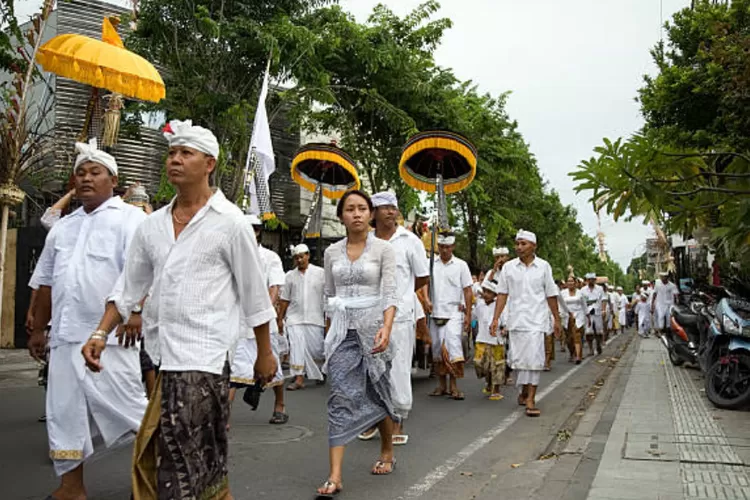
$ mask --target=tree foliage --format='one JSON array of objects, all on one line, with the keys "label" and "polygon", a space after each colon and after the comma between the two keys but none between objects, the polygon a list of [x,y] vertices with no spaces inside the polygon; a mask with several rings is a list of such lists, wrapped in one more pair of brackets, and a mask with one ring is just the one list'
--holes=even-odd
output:
[{"label": "tree foliage", "polygon": [[666,230],[686,237],[711,234],[713,244],[729,258],[748,261],[750,238],[750,105],[750,63],[746,55],[750,46],[750,0],[736,0],[729,2],[697,1],[693,7],[678,12],[666,26],[667,42],[658,44],[652,52],[659,71],[658,76],[645,78],[645,85],[639,92],[641,110],[646,120],[645,128],[626,140],[604,140],[604,144],[594,149],[596,156],[582,162],[572,175],[579,191],[591,191],[591,202],[601,206],[616,219],[641,216],[658,222]]},{"label": "tree foliage", "polygon": [[[215,130],[228,157],[228,169],[236,171],[244,162],[258,87],[270,52],[272,77],[286,86],[274,98],[290,108],[292,121],[299,129],[339,135],[342,147],[355,159],[371,190],[396,190],[404,211],[419,207],[421,197],[399,179],[398,166],[402,146],[412,133],[433,129],[451,130],[466,136],[476,145],[480,156],[476,180],[467,190],[449,198],[451,221],[461,230],[460,250],[473,267],[490,266],[491,248],[500,242],[511,247],[513,235],[520,227],[536,231],[540,238],[540,254],[551,261],[561,278],[570,263],[579,274],[595,269],[613,278],[622,271],[614,264],[607,266],[596,258],[594,241],[585,235],[572,208],[564,206],[557,195],[546,188],[532,154],[505,108],[507,95],[493,96],[480,93],[472,82],[461,82],[450,69],[437,66],[433,56],[451,22],[437,16],[439,3],[429,0],[402,18],[380,4],[363,24],[335,3],[298,0],[263,2],[256,0],[199,0],[189,3],[176,0],[141,0],[137,29],[126,43],[164,68],[168,97],[157,106],[172,118],[189,118]],[[271,121],[280,103],[271,104]]]}]

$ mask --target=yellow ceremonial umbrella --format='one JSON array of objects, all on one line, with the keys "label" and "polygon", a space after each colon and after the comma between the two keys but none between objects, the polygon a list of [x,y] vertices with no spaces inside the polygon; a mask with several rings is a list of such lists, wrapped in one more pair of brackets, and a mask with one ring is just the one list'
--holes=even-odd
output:
[{"label": "yellow ceremonial umbrella", "polygon": [[152,64],[142,57],[125,49],[122,41],[109,19],[105,17],[102,28],[102,41],[78,34],[64,34],[56,36],[40,47],[36,59],[43,69],[56,74],[94,87],[106,89],[129,97],[148,101],[157,102],[165,97],[165,88],[163,80]]},{"label": "yellow ceremonial umbrella", "polygon": [[165,97],[165,85],[159,73],[151,63],[139,55],[127,50],[109,18],[104,18],[102,26],[102,41],[78,34],[64,34],[56,36],[40,47],[36,57],[37,61],[45,70],[75,81],[111,91],[113,95],[107,96],[108,108],[105,114],[102,144],[111,147],[116,141],[119,134],[120,112],[123,106],[122,96],[154,102],[158,102]]},{"label": "yellow ceremonial umbrella", "polygon": [[[449,230],[445,195],[461,191],[470,185],[476,175],[477,157],[477,150],[467,139],[460,135],[449,131],[425,131],[412,136],[404,146],[399,166],[399,174],[406,184],[418,190],[436,194],[437,217],[433,217],[433,224],[430,236],[430,293],[432,302],[435,302],[436,288],[433,284],[434,270],[434,258],[437,232]],[[442,354],[447,367],[451,365],[446,348],[442,345]]]},{"label": "yellow ceremonial umbrella", "polygon": [[304,188],[315,193],[312,206],[303,230],[302,238],[318,238],[317,251],[317,257],[320,261],[322,223],[322,197],[333,199],[340,199],[348,190],[359,189],[361,184],[353,159],[335,144],[309,143],[300,148],[291,163],[291,177],[298,184]]}]

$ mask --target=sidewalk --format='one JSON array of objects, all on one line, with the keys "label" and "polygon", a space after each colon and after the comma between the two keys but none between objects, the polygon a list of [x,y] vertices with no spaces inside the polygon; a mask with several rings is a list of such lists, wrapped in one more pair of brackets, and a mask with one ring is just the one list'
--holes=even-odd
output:
[{"label": "sidewalk", "polygon": [[17,387],[30,387],[37,386],[37,379],[40,366],[37,362],[30,357],[29,352],[25,349],[0,349],[0,388]]},{"label": "sidewalk", "polygon": [[609,433],[599,465],[588,495],[588,500],[663,499],[750,499],[750,481],[745,463],[734,447],[748,445],[747,436],[733,436],[731,443],[722,427],[717,422],[716,412],[708,407],[708,403],[687,368],[675,368],[669,362],[659,341],[654,338],[640,341],[633,346],[638,349],[624,393]]}]

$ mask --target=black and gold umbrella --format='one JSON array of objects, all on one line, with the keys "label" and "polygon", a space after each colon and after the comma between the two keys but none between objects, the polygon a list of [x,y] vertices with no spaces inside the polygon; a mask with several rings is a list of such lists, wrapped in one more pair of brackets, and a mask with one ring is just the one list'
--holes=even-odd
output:
[{"label": "black and gold umbrella", "polygon": [[477,150],[467,139],[456,133],[445,131],[425,131],[412,136],[404,146],[399,166],[399,173],[404,182],[415,189],[436,194],[437,217],[433,217],[433,225],[431,231],[430,260],[430,293],[434,302],[435,288],[432,284],[435,246],[438,231],[449,231],[447,212],[446,195],[461,191],[471,184],[476,174],[477,160]]},{"label": "black and gold umbrella", "polygon": [[[291,168],[291,175],[293,180],[302,187],[315,193],[312,206],[303,231],[302,238],[321,238],[322,226],[322,214],[323,198],[338,199],[351,189],[359,189],[361,184],[357,172],[356,165],[351,157],[334,144],[310,143],[300,148],[292,161]],[[320,260],[320,246],[322,242],[318,241],[318,260]]]}]

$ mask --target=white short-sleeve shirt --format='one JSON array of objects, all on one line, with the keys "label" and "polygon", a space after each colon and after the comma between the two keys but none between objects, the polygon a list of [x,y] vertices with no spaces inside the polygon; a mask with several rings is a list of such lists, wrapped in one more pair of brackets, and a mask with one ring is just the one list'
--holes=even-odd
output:
[{"label": "white short-sleeve shirt", "polygon": [[280,299],[289,303],[286,312],[285,323],[289,326],[304,324],[320,326],[325,326],[324,315],[324,306],[325,298],[324,294],[325,276],[323,268],[309,264],[304,274],[298,269],[294,269],[286,273],[284,285],[281,290]]},{"label": "white short-sleeve shirt", "polygon": [[552,269],[548,262],[536,256],[528,266],[517,257],[504,265],[500,273],[497,289],[499,294],[504,294],[508,296],[506,306],[508,310],[508,319],[507,328],[511,331],[548,332],[549,326],[549,318],[550,310],[546,298],[558,297],[559,291],[552,274]]},{"label": "white short-sleeve shirt", "polygon": [[464,302],[464,288],[472,286],[473,280],[467,263],[454,255],[447,263],[443,262],[439,256],[435,257],[433,273],[433,317],[446,319],[461,315],[460,307]]},{"label": "white short-sleeve shirt", "polygon": [[422,242],[415,234],[398,225],[396,232],[389,241],[394,249],[396,256],[397,292],[401,300],[396,314],[395,321],[411,321],[414,316],[415,300],[415,279],[429,276],[429,265]]}]

